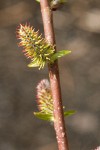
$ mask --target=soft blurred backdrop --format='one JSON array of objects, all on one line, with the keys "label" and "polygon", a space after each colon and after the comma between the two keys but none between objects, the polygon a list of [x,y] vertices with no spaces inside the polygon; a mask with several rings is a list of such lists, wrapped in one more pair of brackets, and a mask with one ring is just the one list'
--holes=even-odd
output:
[{"label": "soft blurred backdrop", "polygon": [[[68,135],[69,140],[70,150],[92,150],[100,144],[100,0],[68,0],[67,4],[59,10],[54,13],[54,25],[56,37],[56,41],[58,50],[64,49],[68,49],[72,51],[70,55],[60,59],[59,61],[60,73],[62,92],[63,103],[67,109],[72,109],[77,110],[77,113],[71,117],[66,118],[66,124]],[[22,52],[22,48],[18,48],[18,41],[16,38],[16,29],[19,24],[28,22],[37,30],[43,33],[43,27],[39,4],[34,1],[36,0],[0,0],[0,150],[57,150],[55,135],[54,129],[52,124],[38,119],[33,116],[33,111],[37,111],[36,100],[36,86],[39,81],[44,78],[48,78],[48,71],[46,67],[44,70],[39,70],[35,68],[28,68],[27,65],[29,62],[24,56]]]}]

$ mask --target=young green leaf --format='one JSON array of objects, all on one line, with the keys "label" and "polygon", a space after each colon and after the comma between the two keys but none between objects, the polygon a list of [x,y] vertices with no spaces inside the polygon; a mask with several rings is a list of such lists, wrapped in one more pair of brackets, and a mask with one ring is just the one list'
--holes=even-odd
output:
[{"label": "young green leaf", "polygon": [[[32,113],[38,118],[46,121],[54,121],[54,119],[53,114],[48,114],[40,112],[36,112]],[[72,110],[68,110],[70,111],[65,111],[64,114],[65,118],[66,116],[70,116],[74,114],[75,114],[76,111]]]},{"label": "young green leaf", "polygon": [[59,51],[57,53],[53,54],[53,56],[51,58],[51,62],[53,62],[57,59],[71,53],[71,51],[69,50],[63,50]]},{"label": "young green leaf", "polygon": [[68,116],[75,114],[77,112],[74,110],[67,110],[69,111],[65,111],[64,114],[65,117]]},{"label": "young green leaf", "polygon": [[54,119],[53,115],[51,114],[47,114],[39,112],[34,112],[34,114],[37,118],[48,121],[53,121]]}]

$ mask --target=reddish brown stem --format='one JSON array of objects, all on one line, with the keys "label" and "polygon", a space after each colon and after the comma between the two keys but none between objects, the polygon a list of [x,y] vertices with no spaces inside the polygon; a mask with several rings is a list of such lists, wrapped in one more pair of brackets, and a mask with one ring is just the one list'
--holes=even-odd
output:
[{"label": "reddish brown stem", "polygon": [[[49,71],[49,75],[51,87],[52,95],[53,99],[54,111],[54,127],[56,132],[56,136],[58,145],[58,149],[61,150],[69,150],[68,145],[68,141],[65,128],[65,124],[64,120],[63,109],[61,95],[60,81],[59,76],[59,72],[58,63],[57,61],[52,65],[48,65]],[[48,0],[40,0],[41,11],[42,15],[44,30],[46,40],[52,45],[55,45],[55,36],[53,26],[53,15],[51,9],[50,9]],[[56,53],[56,49],[55,47],[55,51]]]}]

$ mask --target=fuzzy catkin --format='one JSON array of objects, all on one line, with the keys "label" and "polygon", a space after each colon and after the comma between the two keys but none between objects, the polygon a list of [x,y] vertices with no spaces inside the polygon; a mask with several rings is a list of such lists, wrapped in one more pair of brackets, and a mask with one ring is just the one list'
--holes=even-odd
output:
[{"label": "fuzzy catkin", "polygon": [[50,58],[53,56],[54,52],[54,46],[51,45],[47,43],[48,42],[44,39],[46,38],[42,38],[42,35],[39,35],[39,31],[35,32],[35,28],[34,30],[32,26],[31,28],[29,24],[28,26],[27,24],[25,25],[20,25],[20,26],[17,31],[18,39],[19,37],[20,41],[19,46],[21,46],[25,49],[23,51],[26,57],[31,59],[31,64],[30,62],[29,67],[39,67],[39,69],[43,68],[44,67],[46,63],[50,63]]}]

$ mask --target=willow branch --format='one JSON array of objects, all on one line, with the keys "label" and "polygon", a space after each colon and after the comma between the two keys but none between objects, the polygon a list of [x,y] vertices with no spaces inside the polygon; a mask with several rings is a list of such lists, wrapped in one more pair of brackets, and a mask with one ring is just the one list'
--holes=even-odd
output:
[{"label": "willow branch", "polygon": [[[52,95],[53,99],[54,115],[54,126],[56,134],[57,141],[58,145],[58,149],[61,150],[69,150],[68,145],[68,141],[66,133],[65,124],[64,120],[63,109],[61,95],[60,81],[59,76],[59,72],[58,63],[56,60],[55,63],[51,65],[49,63],[48,67],[49,71],[49,75],[51,87]],[[56,45],[55,41],[55,37],[53,25],[53,17],[52,10],[50,8],[48,0],[40,0],[41,11],[42,15],[44,29],[45,37],[49,44],[50,43],[52,45]],[[56,46],[55,48],[55,53],[56,51]]]}]

